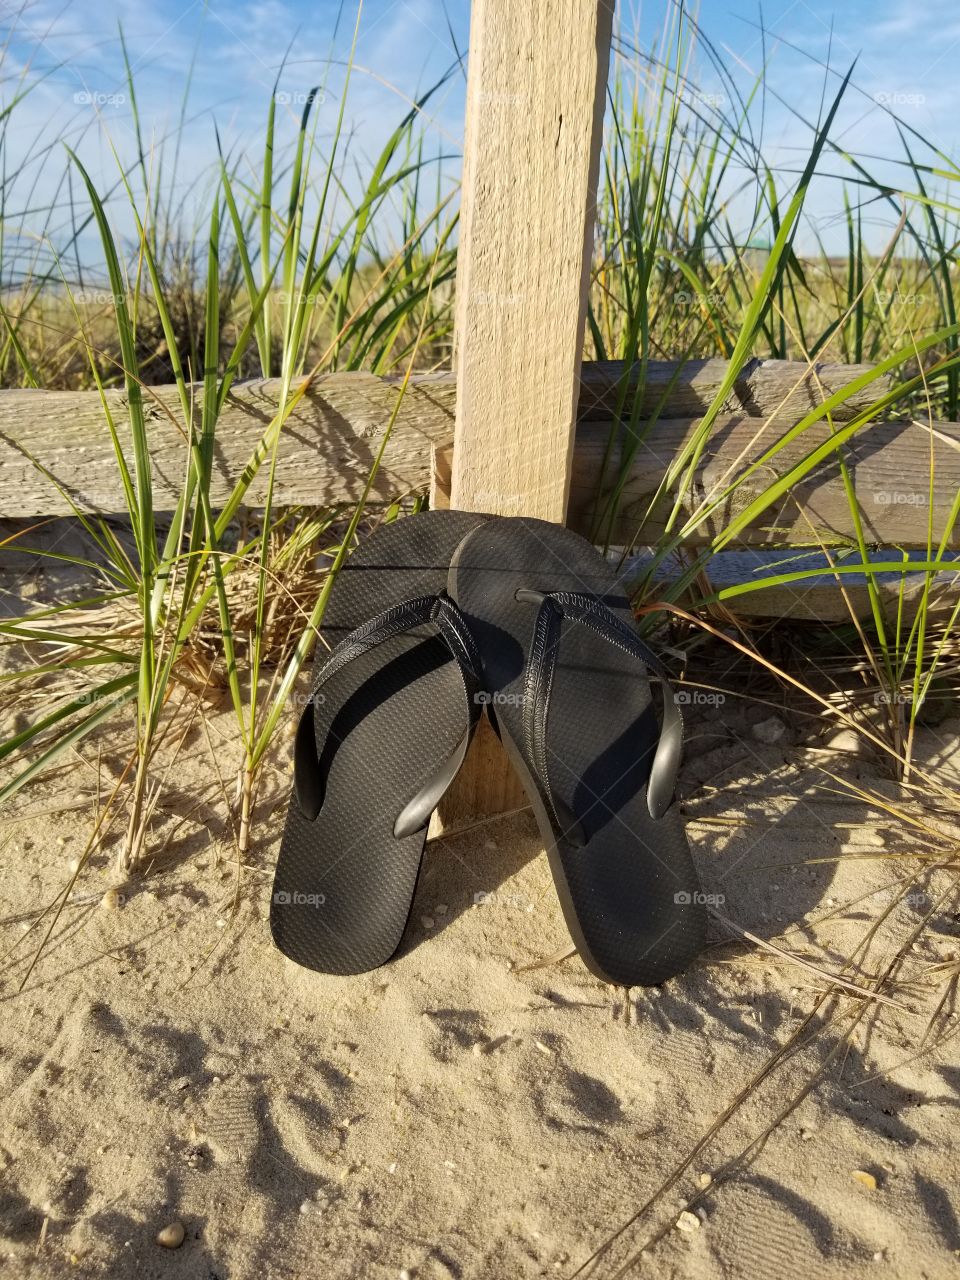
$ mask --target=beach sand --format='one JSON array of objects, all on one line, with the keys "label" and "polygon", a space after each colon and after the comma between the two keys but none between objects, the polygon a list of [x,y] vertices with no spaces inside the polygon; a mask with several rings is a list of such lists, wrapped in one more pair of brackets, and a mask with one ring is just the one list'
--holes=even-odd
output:
[{"label": "beach sand", "polygon": [[[532,818],[525,812],[429,844],[407,940],[394,962],[362,977],[331,978],[297,969],[272,947],[265,918],[290,775],[291,730],[286,727],[264,776],[250,864],[238,871],[218,779],[232,793],[237,728],[223,709],[194,725],[164,786],[149,874],[120,884],[114,864],[119,825],[85,866],[35,968],[26,970],[51,918],[37,916],[63,889],[130,746],[128,735],[84,743],[62,771],[24,790],[0,818],[0,1002],[0,1273],[14,1277],[108,1276],[199,1280],[265,1280],[269,1277],[500,1278],[571,1275],[644,1204],[725,1109],[802,1026],[827,986],[815,973],[736,940],[716,921],[708,953],[682,979],[626,997],[591,976],[576,957],[530,970],[568,939]],[[802,1033],[803,1048],[766,1077],[670,1189],[582,1274],[697,1277],[954,1277],[960,1264],[960,1205],[957,1198],[960,1057],[955,1036],[915,1057],[936,997],[900,986],[891,994],[907,1008],[871,1007],[850,1036],[851,1019],[866,1006],[852,996],[836,997]],[[821,766],[892,797],[904,793],[850,737],[753,709],[708,709],[695,724],[680,794],[704,887],[737,925],[834,971],[898,894],[918,839],[904,823],[835,793]],[[881,970],[948,881],[942,872],[893,910],[854,980],[863,982]],[[960,956],[956,904],[933,919],[907,960],[908,975]],[[917,744],[921,756],[955,770],[960,723],[948,721]],[[822,1065],[826,1071],[807,1096],[731,1174],[704,1184],[777,1118]],[[178,1220],[186,1229],[179,1249],[158,1246],[156,1232]]]}]

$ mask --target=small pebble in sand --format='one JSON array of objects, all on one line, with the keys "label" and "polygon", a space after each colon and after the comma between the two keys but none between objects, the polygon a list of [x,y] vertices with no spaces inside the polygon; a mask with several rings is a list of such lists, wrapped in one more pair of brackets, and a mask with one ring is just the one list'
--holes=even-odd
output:
[{"label": "small pebble in sand", "polygon": [[866,1170],[852,1170],[851,1177],[869,1190],[876,1190],[878,1185],[876,1177]]},{"label": "small pebble in sand", "polygon": [[684,1210],[680,1214],[675,1225],[678,1230],[685,1232],[693,1232],[700,1229],[701,1224],[700,1219],[693,1213],[688,1210]]},{"label": "small pebble in sand", "polygon": [[101,900],[101,905],[104,909],[111,910],[115,910],[121,907],[124,901],[124,895],[115,887],[111,887],[104,894]]},{"label": "small pebble in sand", "polygon": [[387,1167],[387,1172],[392,1175],[396,1173],[397,1167],[397,1162],[393,1162]]},{"label": "small pebble in sand", "polygon": [[441,916],[446,914],[448,910],[448,904],[444,903],[439,903],[435,906],[434,910],[436,914]]},{"label": "small pebble in sand", "polygon": [[429,916],[423,916],[421,919],[421,923],[424,929],[432,929],[435,924],[435,920]]},{"label": "small pebble in sand", "polygon": [[175,1249],[181,1246],[185,1237],[185,1229],[183,1223],[179,1221],[173,1221],[161,1229],[157,1234],[155,1238],[157,1244],[168,1249]]},{"label": "small pebble in sand", "polygon": [[68,868],[71,874],[75,874],[79,871],[81,863],[79,858],[72,858],[68,864]]},{"label": "small pebble in sand", "polygon": [[810,1129],[806,1128],[801,1128],[799,1134],[801,1141],[808,1141],[812,1139],[814,1135]]},{"label": "small pebble in sand", "polygon": [[786,732],[786,727],[783,721],[774,715],[752,726],[752,734],[757,740],[766,745],[773,745],[781,741]]},{"label": "small pebble in sand", "polygon": [[546,1056],[553,1057],[553,1050],[546,1044],[539,1040],[534,1041],[535,1046],[540,1052]]},{"label": "small pebble in sand", "polygon": [[698,1185],[702,1190],[710,1186],[712,1182],[712,1175],[708,1172],[703,1172],[698,1175]]},{"label": "small pebble in sand", "polygon": [[410,1270],[406,1268],[400,1268],[398,1280],[412,1280],[412,1274]]}]

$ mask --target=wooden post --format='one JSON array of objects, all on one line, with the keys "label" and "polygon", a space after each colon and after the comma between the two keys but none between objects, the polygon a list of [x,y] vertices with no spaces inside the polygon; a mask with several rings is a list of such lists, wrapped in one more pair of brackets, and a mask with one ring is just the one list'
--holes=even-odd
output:
[{"label": "wooden post", "polygon": [[[543,0],[531,5],[505,0],[473,0],[471,25],[455,327],[456,411],[450,504],[457,508],[564,521],[569,490],[614,0]],[[479,734],[468,762],[441,808],[440,821],[447,829],[526,804],[492,732]]]}]

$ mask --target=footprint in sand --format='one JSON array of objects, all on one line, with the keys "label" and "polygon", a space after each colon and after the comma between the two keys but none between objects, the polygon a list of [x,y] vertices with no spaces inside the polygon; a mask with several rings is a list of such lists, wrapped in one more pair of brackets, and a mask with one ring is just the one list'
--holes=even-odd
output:
[{"label": "footprint in sand", "polygon": [[650,1061],[673,1075],[683,1075],[693,1079],[713,1072],[714,1056],[703,1034],[673,1029],[668,1035],[656,1041],[650,1051]]},{"label": "footprint in sand", "polygon": [[256,1087],[242,1079],[232,1079],[210,1087],[206,1109],[206,1133],[211,1147],[218,1159],[246,1168],[252,1159],[260,1139],[259,1096]]},{"label": "footprint in sand", "polygon": [[206,1134],[211,1147],[218,1159],[241,1170],[249,1170],[255,1161],[290,1172],[310,1187],[330,1173],[332,1162],[338,1161],[341,1136],[326,1106],[311,1096],[295,1094],[273,1096],[268,1084],[238,1077],[211,1087],[206,1108]]},{"label": "footprint in sand", "polygon": [[825,1251],[829,1251],[831,1236],[830,1224],[807,1203],[773,1182],[764,1179],[753,1185],[730,1186],[719,1198],[715,1211],[711,1212],[709,1236],[725,1276],[776,1276],[780,1280],[808,1280],[811,1275],[822,1274]]}]

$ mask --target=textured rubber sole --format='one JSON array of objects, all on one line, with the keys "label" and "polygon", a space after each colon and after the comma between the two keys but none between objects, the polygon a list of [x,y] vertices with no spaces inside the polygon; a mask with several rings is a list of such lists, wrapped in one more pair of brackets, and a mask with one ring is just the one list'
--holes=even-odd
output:
[{"label": "textured rubber sole", "polygon": [[537,608],[515,600],[517,590],[590,592],[632,628],[633,613],[609,566],[589,543],[562,527],[530,518],[493,519],[466,536],[452,561],[448,589],[464,615],[482,655],[485,679],[504,745],[527,790],[545,842],[566,923],[588,969],[607,981],[630,986],[659,984],[683,970],[704,946],[706,919],[699,883],[676,803],[657,821],[647,808],[646,786],[659,729],[649,681],[637,660],[574,621],[563,620],[546,733],[549,789],[579,822],[587,842],[582,846],[571,845],[550,815],[545,785],[532,759],[523,728],[524,679]]},{"label": "textured rubber sole", "polygon": [[[316,714],[318,764],[326,783],[322,809],[312,822],[302,814],[295,794],[291,795],[274,881],[269,923],[275,944],[285,955],[306,968],[332,974],[357,974],[380,966],[395,954],[408,920],[426,837],[426,828],[399,839],[393,834],[397,817],[442,762],[451,756],[471,724],[462,674],[443,641],[427,626],[392,638],[354,660],[323,685]],[[446,590],[450,560],[458,544],[483,517],[467,513],[440,510],[407,517],[379,527],[346,561],[331,592],[314,666],[314,683],[331,647],[369,619],[400,602]]]}]

